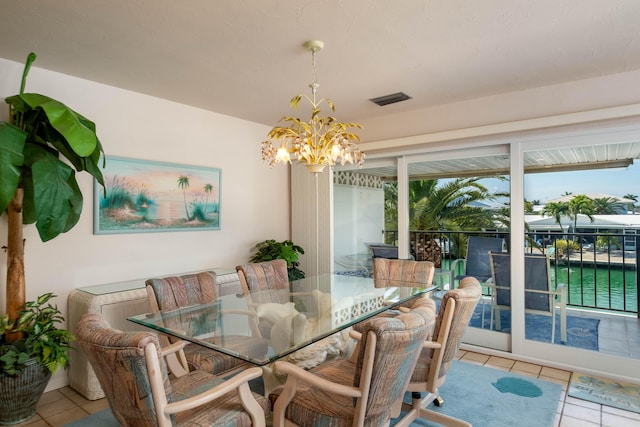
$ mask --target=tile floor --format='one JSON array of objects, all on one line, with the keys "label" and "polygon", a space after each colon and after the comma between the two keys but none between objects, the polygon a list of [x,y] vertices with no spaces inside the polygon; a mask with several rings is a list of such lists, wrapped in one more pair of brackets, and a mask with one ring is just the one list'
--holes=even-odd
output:
[{"label": "tile floor", "polygon": [[[613,427],[640,427],[640,414],[581,400],[566,396],[567,388],[570,380],[571,372],[529,363],[522,362],[500,357],[490,356],[475,352],[459,351],[457,358],[467,362],[474,363],[562,384],[563,390],[558,406],[554,427],[590,427],[594,426]],[[38,406],[37,415],[30,420],[16,426],[43,427],[58,427],[79,419],[108,407],[106,400],[89,401],[68,387],[44,393]]]}]

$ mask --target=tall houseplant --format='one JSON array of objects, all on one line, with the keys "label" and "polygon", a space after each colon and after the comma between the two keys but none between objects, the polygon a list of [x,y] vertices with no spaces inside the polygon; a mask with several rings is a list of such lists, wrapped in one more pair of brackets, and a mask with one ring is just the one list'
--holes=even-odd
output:
[{"label": "tall houseplant", "polygon": [[[83,198],[74,172],[86,171],[104,187],[104,182],[100,166],[100,160],[103,150],[96,134],[95,124],[57,100],[40,94],[24,92],[28,72],[36,57],[35,53],[30,53],[25,64],[19,94],[4,98],[9,107],[9,121],[0,121],[0,212],[7,213],[8,221],[6,299],[6,314],[3,321],[14,325],[19,322],[19,316],[27,309],[25,285],[23,224],[35,224],[42,242],[46,242],[71,229],[78,222],[82,209]],[[2,330],[2,343],[18,345],[28,340],[33,330],[9,327]],[[0,375],[12,375],[3,369]],[[55,323],[61,320],[56,317]]]}]

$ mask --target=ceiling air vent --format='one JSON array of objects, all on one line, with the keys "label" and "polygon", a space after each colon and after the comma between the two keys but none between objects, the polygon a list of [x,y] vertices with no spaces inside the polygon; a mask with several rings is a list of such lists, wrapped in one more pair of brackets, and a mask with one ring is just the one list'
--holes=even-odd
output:
[{"label": "ceiling air vent", "polygon": [[380,106],[383,106],[411,99],[411,97],[406,94],[402,92],[398,92],[393,94],[383,96],[371,99],[369,100]]}]

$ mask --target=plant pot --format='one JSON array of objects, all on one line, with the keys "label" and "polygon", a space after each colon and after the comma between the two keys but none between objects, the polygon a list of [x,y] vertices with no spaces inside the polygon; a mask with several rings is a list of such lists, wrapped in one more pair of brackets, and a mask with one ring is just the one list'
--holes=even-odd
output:
[{"label": "plant pot", "polygon": [[51,372],[44,366],[38,363],[35,359],[31,359],[27,363],[25,368],[21,374],[17,375],[8,375],[4,373],[0,373],[0,425],[11,425],[20,423],[34,416],[36,412],[36,407],[51,377]]}]

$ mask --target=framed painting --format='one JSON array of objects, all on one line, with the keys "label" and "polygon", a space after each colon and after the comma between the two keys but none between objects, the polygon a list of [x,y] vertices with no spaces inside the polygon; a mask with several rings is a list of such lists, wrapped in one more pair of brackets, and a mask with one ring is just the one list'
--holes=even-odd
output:
[{"label": "framed painting", "polygon": [[159,162],[107,156],[103,173],[107,195],[96,181],[94,187],[94,234],[134,233],[171,231],[220,230],[221,197],[221,169]]}]

